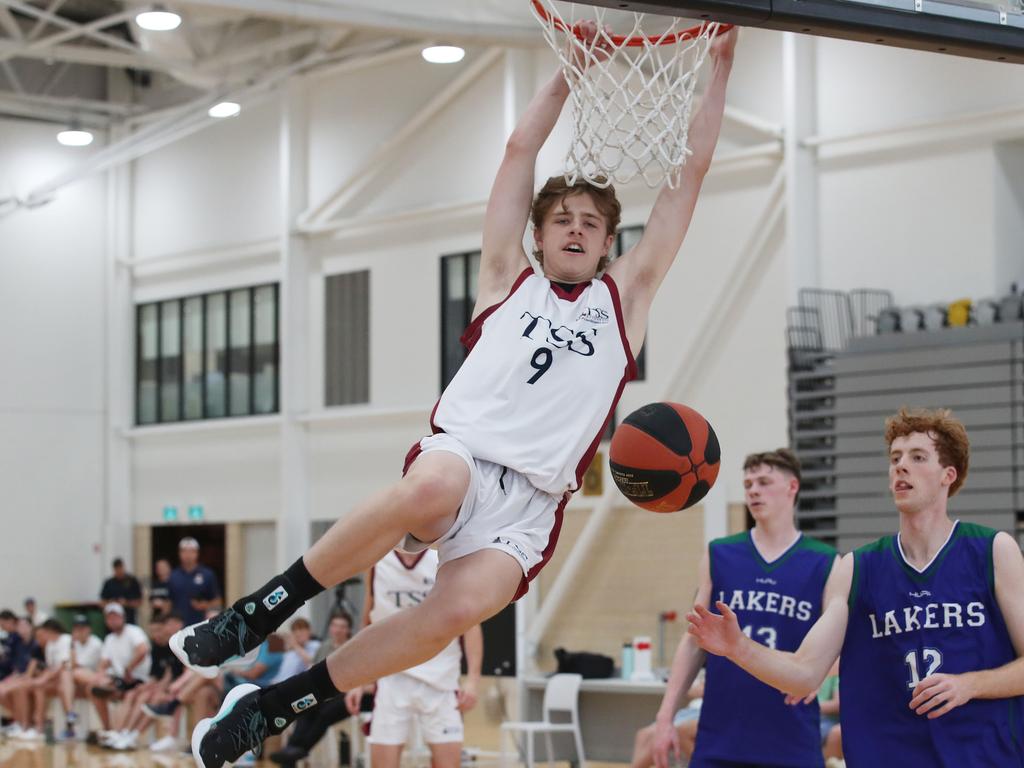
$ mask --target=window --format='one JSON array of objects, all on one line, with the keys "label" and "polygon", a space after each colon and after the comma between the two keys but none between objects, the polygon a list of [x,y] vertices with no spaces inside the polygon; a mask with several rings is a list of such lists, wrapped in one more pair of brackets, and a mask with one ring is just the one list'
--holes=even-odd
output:
[{"label": "window", "polygon": [[443,256],[441,260],[441,389],[446,388],[465,359],[466,352],[460,340],[463,332],[470,323],[477,295],[480,251]]},{"label": "window", "polygon": [[325,287],[325,403],[327,406],[369,403],[369,271],[363,271],[327,276]]},{"label": "window", "polygon": [[[610,255],[613,259],[625,253],[639,242],[644,230],[642,225],[627,227],[621,227],[610,250]],[[646,354],[647,341],[645,337],[644,343],[636,356],[637,370],[636,382],[645,380]],[[613,431],[617,420],[613,419],[609,426],[609,436]]]},{"label": "window", "polygon": [[279,395],[278,288],[276,284],[162,301],[136,306],[136,422],[140,425],[277,412]]}]

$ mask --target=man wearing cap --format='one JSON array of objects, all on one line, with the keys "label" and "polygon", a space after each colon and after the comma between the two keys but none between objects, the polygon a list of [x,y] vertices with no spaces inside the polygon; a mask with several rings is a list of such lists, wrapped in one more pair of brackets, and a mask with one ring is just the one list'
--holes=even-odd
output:
[{"label": "man wearing cap", "polygon": [[112,562],[113,575],[104,582],[102,586],[100,597],[105,605],[115,602],[121,605],[125,610],[125,616],[127,623],[132,624],[136,623],[136,610],[140,607],[142,600],[142,593],[140,583],[135,576],[127,572],[122,558],[118,557]]},{"label": "man wearing cap", "polygon": [[149,639],[140,627],[126,622],[124,609],[119,603],[110,603],[104,607],[104,617],[109,633],[103,641],[99,666],[91,681],[91,698],[103,725],[104,731],[110,732],[110,719],[107,699],[121,700],[124,692],[140,684],[148,678],[151,664]]},{"label": "man wearing cap", "polygon": [[220,608],[221,596],[218,580],[213,571],[199,563],[199,545],[195,538],[187,537],[179,542],[179,556],[180,566],[172,571],[169,581],[170,596],[173,609],[184,621],[186,626],[203,621],[208,610]]}]

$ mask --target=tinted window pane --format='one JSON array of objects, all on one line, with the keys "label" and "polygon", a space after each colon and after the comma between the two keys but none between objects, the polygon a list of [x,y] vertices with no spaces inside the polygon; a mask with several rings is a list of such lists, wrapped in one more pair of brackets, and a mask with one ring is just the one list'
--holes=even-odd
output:
[{"label": "tinted window pane", "polygon": [[253,291],[254,311],[254,413],[271,413],[277,411],[277,303],[275,286],[263,286]]},{"label": "tinted window pane", "polygon": [[206,418],[224,417],[227,413],[226,402],[227,356],[227,330],[226,293],[217,293],[206,296]]},{"label": "tinted window pane", "polygon": [[192,297],[183,301],[183,339],[184,419],[200,419],[203,415],[203,297]]},{"label": "tinted window pane", "polygon": [[161,302],[160,309],[160,422],[175,421],[181,419],[180,404],[181,350],[180,337],[181,331],[180,302],[176,300]]},{"label": "tinted window pane", "polygon": [[330,406],[369,402],[369,270],[328,276],[325,287],[325,404]]},{"label": "tinted window pane", "polygon": [[247,415],[252,412],[250,398],[250,367],[251,359],[250,346],[251,340],[250,317],[250,289],[230,291],[229,298],[229,368],[228,373],[229,415]]},{"label": "tinted window pane", "polygon": [[442,389],[449,383],[465,359],[465,350],[460,340],[471,319],[476,297],[480,253],[457,254],[443,257],[441,263],[442,284],[441,309],[442,358],[441,363]]},{"label": "tinted window pane", "polygon": [[158,333],[159,327],[158,304],[139,305],[137,316],[137,424],[151,424],[158,421]]}]

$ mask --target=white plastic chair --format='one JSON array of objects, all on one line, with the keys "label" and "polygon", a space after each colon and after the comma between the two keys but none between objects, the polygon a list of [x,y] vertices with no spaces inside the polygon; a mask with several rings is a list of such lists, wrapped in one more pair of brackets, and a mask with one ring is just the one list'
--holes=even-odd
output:
[{"label": "white plastic chair", "polygon": [[[586,768],[578,709],[578,695],[583,676],[576,674],[556,674],[549,679],[545,689],[543,704],[543,721],[519,722],[506,722],[501,724],[501,747],[502,765],[506,764],[505,733],[514,735],[517,731],[526,735],[526,768],[534,768],[534,735],[540,733],[545,734],[545,743],[549,765],[553,759],[552,733],[572,733],[577,757],[580,768]],[[552,722],[551,713],[556,711],[569,713],[570,718],[569,722],[559,723]]]}]

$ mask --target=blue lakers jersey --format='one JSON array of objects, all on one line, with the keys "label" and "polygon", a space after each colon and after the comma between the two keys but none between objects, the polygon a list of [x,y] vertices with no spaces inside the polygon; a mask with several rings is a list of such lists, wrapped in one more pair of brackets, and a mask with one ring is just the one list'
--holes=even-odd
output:
[{"label": "blue lakers jersey", "polygon": [[973,700],[931,721],[908,708],[916,683],[934,673],[958,673],[998,667],[1017,658],[995,598],[992,550],[996,530],[957,521],[945,545],[922,572],[907,564],[896,536],[888,536],[855,551],[848,626],[840,659],[840,711],[845,757],[850,768],[877,768],[881,766],[978,767],[1004,768],[1024,765],[1021,747],[1021,699]]},{"label": "blue lakers jersey", "polygon": [[[757,642],[784,651],[795,651],[822,611],[822,594],[837,553],[831,547],[803,536],[771,563],[764,561],[748,532],[712,541],[709,546],[713,609],[715,600],[721,600],[734,611],[744,632]],[[759,681],[727,659],[709,654],[706,661],[706,681],[693,762],[699,766],[701,758],[733,761],[760,766],[797,766],[804,768],[823,765],[817,702],[788,706],[782,692]]]}]

